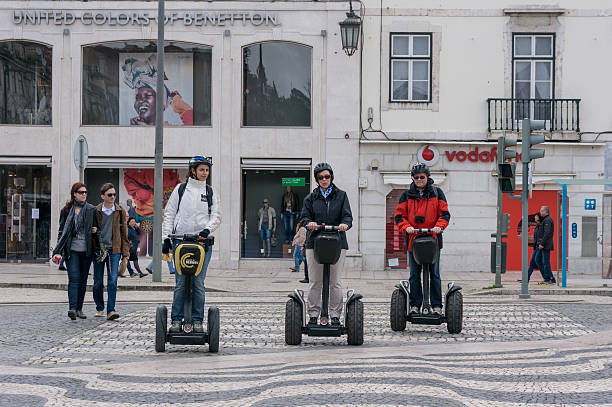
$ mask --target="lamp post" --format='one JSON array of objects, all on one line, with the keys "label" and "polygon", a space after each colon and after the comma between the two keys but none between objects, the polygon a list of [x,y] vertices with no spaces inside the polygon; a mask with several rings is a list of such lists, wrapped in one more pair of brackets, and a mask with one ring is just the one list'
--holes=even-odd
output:
[{"label": "lamp post", "polygon": [[347,17],[345,20],[339,23],[341,32],[342,48],[349,57],[354,54],[358,47],[361,22],[360,17],[355,14],[352,7],[352,1],[349,0],[350,11],[346,13]]}]

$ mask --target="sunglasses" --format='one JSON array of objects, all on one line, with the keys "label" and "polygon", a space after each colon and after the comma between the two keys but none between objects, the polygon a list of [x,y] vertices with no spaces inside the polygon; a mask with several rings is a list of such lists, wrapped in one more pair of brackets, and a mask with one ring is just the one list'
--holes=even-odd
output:
[{"label": "sunglasses", "polygon": [[331,178],[331,175],[321,175],[323,176],[318,176],[317,178],[318,180],[329,179]]},{"label": "sunglasses", "polygon": [[83,195],[88,193],[88,191],[86,190],[80,190],[75,192],[78,194]]},{"label": "sunglasses", "polygon": [[109,193],[105,195],[108,197],[112,197],[116,196],[116,193]]},{"label": "sunglasses", "polygon": [[422,180],[428,178],[425,176],[414,176],[413,178],[416,180]]},{"label": "sunglasses", "polygon": [[266,201],[263,201],[264,204],[268,204],[270,202]]}]

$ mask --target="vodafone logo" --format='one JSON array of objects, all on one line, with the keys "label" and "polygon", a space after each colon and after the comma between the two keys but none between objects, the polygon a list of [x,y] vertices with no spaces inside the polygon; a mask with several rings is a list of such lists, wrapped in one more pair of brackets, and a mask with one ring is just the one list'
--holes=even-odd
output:
[{"label": "vodafone logo", "polygon": [[418,150],[417,154],[417,158],[418,162],[431,166],[435,165],[439,159],[440,155],[438,150],[435,146],[431,145],[424,145]]}]

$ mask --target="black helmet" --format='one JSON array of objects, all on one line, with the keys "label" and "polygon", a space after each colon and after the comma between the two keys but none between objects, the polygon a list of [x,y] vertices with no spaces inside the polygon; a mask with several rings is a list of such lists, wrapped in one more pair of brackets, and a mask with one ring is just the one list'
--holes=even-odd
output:
[{"label": "black helmet", "polygon": [[195,156],[193,156],[189,161],[189,168],[198,168],[196,167],[202,164],[208,165],[210,169],[212,166],[212,158],[199,155]]},{"label": "black helmet", "polygon": [[430,171],[427,165],[422,163],[418,163],[412,167],[411,174],[413,176],[416,174],[421,173],[425,173],[429,178],[430,174]]},{"label": "black helmet", "polygon": [[329,164],[325,162],[321,162],[323,163],[319,163],[315,166],[313,171],[315,179],[316,179],[318,174],[323,171],[327,170],[329,171],[331,176],[331,180],[333,181],[334,177],[333,170],[330,164]]}]

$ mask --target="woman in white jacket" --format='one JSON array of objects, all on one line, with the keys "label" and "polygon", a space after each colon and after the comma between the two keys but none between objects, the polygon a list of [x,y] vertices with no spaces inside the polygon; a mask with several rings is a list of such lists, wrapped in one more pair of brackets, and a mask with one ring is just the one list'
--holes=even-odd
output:
[{"label": "woman in white jacket", "polygon": [[[221,221],[218,196],[206,182],[212,166],[212,160],[202,156],[194,156],[189,161],[189,170],[186,185],[180,184],[176,186],[166,206],[162,230],[163,246],[162,253],[169,253],[173,246],[168,234],[198,234],[205,239],[217,229]],[[212,254],[212,247],[208,247],[206,252],[204,265],[199,275],[192,280],[192,315],[194,332],[203,332],[202,322],[204,317],[205,287],[204,282],[208,265]],[[184,289],[185,277],[176,273],[175,278],[175,285],[171,317],[171,332],[181,332],[184,313]],[[182,197],[178,196],[183,188]],[[209,202],[213,202],[209,211]],[[210,200],[209,194],[213,194]]]}]

